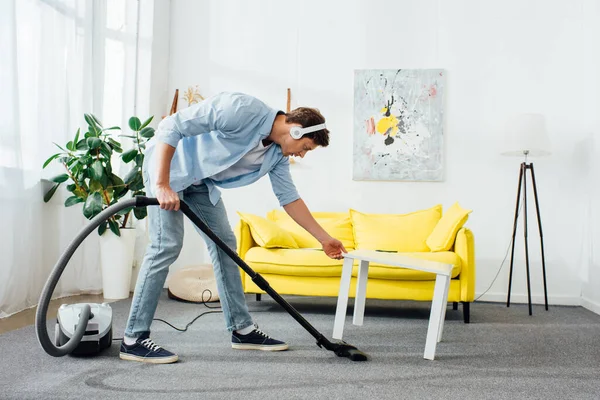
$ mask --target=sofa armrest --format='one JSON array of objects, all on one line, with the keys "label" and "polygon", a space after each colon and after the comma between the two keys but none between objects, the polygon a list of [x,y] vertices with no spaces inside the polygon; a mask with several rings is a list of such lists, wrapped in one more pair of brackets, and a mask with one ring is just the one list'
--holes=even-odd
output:
[{"label": "sofa armrest", "polygon": [[[248,224],[242,220],[240,220],[236,227],[235,232],[236,239],[237,245],[237,252],[240,258],[245,259],[245,255],[248,250],[253,247],[257,246],[251,234],[250,228]],[[241,279],[242,281],[242,285],[245,290],[245,272],[240,268]]]},{"label": "sofa armrest", "polygon": [[461,283],[461,290],[460,301],[465,302],[471,302],[474,300],[476,275],[475,270],[475,250],[474,235],[470,229],[463,227],[458,231],[454,246],[454,250],[461,260],[461,270],[459,278]]}]

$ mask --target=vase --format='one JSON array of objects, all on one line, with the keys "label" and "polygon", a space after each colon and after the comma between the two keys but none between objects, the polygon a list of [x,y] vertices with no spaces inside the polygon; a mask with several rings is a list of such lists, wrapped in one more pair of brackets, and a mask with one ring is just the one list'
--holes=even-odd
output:
[{"label": "vase", "polygon": [[100,251],[103,291],[104,298],[109,299],[125,299],[129,297],[134,254],[134,250],[136,235],[136,229],[132,228],[121,228],[120,231],[121,236],[117,236],[110,230],[105,231],[100,237]]}]

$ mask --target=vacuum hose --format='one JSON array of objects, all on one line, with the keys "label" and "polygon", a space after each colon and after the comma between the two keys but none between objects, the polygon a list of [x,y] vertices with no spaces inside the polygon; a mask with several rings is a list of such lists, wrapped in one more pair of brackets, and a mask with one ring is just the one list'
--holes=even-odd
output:
[{"label": "vacuum hose", "polygon": [[[120,211],[128,207],[143,206],[149,205],[148,198],[142,196],[122,201],[108,207],[91,220],[80,232],[70,244],[59,259],[51,273],[43,289],[36,313],[36,332],[38,340],[44,350],[50,355],[56,357],[60,357],[70,353],[79,345],[87,327],[87,322],[90,318],[91,310],[89,305],[85,305],[81,313],[74,333],[67,343],[58,348],[49,337],[46,320],[49,303],[53,292],[68,262],[76,250],[87,236],[92,232],[101,224]],[[159,202],[154,199],[157,205]]]},{"label": "vacuum hose", "polygon": [[[54,289],[63,271],[73,254],[86,237],[102,223],[118,212],[129,207],[159,206],[158,199],[141,196],[137,196],[131,199],[120,202],[110,206],[96,216],[86,225],[69,245],[56,264],[42,292],[36,315],[36,331],[38,340],[45,351],[52,356],[59,357],[70,353],[78,346],[85,332],[91,311],[89,305],[85,306],[80,315],[78,323],[74,333],[67,343],[58,348],[49,337],[46,323],[48,307]],[[364,361],[368,359],[367,355],[346,342],[331,342],[326,338],[314,327],[290,304],[277,293],[262,276],[254,271],[239,256],[235,251],[227,246],[189,207],[185,202],[180,201],[180,210],[237,264],[244,270],[256,285],[267,293],[278,303],[317,340],[317,345],[333,352],[340,357],[346,357],[353,361]]]}]

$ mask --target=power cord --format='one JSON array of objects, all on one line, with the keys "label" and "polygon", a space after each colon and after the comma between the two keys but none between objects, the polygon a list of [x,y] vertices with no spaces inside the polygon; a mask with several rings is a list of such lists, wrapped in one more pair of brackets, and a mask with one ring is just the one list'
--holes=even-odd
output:
[{"label": "power cord", "polygon": [[[181,332],[185,332],[197,319],[204,315],[214,313],[220,313],[224,311],[217,306],[210,306],[205,302],[210,300],[212,297],[212,293],[209,289],[205,289],[202,293],[201,298],[202,298],[201,302],[206,308],[213,309],[220,309],[216,311],[207,311],[202,313],[197,316],[186,325],[185,328],[178,328],[166,321],[162,319],[156,318],[152,320],[159,321],[164,323],[168,325],[174,329]],[[207,291],[209,294],[208,300],[204,300],[204,295]]]},{"label": "power cord", "polygon": [[[205,289],[202,293],[201,298],[202,298],[201,302],[206,308],[213,309],[217,309],[219,310],[206,311],[199,314],[186,325],[185,328],[179,328],[173,325],[167,321],[158,318],[154,318],[153,321],[157,321],[162,322],[166,324],[179,332],[183,332],[187,331],[190,326],[198,319],[204,315],[214,313],[219,313],[223,312],[220,306],[212,306],[206,303],[212,298],[212,293],[209,289]],[[113,338],[112,341],[119,341],[123,340],[123,338]],[[208,293],[208,299],[204,301],[204,296],[207,291]],[[253,313],[260,312],[266,312],[264,311],[253,311]]]},{"label": "power cord", "polygon": [[[475,302],[477,301],[490,290],[500,273],[503,268],[505,262],[509,252],[509,250],[511,246],[513,241],[512,236],[508,246],[503,260],[499,269],[496,274],[496,275],[492,281],[487,289],[472,302]],[[522,202],[519,206],[518,215],[520,215],[522,206]]]}]

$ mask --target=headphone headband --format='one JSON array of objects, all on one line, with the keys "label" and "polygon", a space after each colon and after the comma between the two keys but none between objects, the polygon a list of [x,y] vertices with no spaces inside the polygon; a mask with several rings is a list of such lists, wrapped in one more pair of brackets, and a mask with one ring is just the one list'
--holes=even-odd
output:
[{"label": "headphone headband", "polygon": [[325,129],[326,129],[326,123],[316,125],[312,126],[303,128],[301,127],[292,127],[290,130],[290,135],[295,139],[299,139],[306,134],[320,130]]}]

